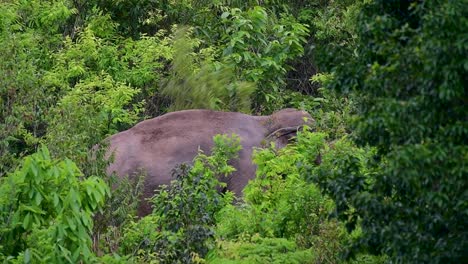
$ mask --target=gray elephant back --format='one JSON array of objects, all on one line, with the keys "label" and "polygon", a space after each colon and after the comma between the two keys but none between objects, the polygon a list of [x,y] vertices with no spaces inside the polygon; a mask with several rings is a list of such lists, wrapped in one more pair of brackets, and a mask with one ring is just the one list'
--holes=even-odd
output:
[{"label": "gray elephant back", "polygon": [[[265,138],[274,131],[283,127],[300,126],[305,123],[301,119],[305,112],[294,110],[284,110],[276,115],[266,116],[253,116],[240,113],[205,110],[187,110],[167,114],[141,122],[130,129],[110,137],[109,153],[114,153],[114,160],[108,169],[108,173],[115,173],[119,176],[133,176],[142,171],[146,172],[145,184],[143,198],[150,198],[161,184],[169,185],[172,179],[171,171],[178,163],[191,162],[201,148],[207,154],[213,145],[213,136],[217,134],[230,134],[234,133],[240,136],[242,148],[239,154],[239,159],[232,162],[237,170],[230,178],[225,179],[228,189],[240,196],[243,188],[255,175],[255,166],[251,160],[253,148],[262,146],[265,142]],[[139,210],[139,215],[147,215],[150,211],[150,207],[144,200]]]}]

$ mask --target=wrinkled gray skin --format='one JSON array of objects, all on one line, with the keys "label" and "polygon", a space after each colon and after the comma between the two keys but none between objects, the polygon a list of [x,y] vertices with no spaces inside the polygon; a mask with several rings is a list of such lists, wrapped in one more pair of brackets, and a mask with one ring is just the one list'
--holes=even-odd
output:
[{"label": "wrinkled gray skin", "polygon": [[[305,124],[304,117],[311,123],[312,119],[307,112],[294,109],[285,109],[268,116],[254,116],[233,112],[222,112],[207,110],[189,110],[169,113],[158,117],[141,122],[128,130],[121,132],[110,137],[109,154],[114,152],[114,161],[108,168],[107,174],[115,173],[120,177],[138,174],[142,169],[146,171],[146,176],[143,193],[143,198],[150,198],[161,184],[169,185],[172,179],[171,170],[178,164],[185,162],[190,163],[197,154],[199,148],[207,154],[213,145],[213,137],[217,134],[230,134],[234,133],[240,136],[242,148],[239,154],[239,159],[232,161],[232,165],[238,170],[226,179],[227,189],[240,196],[244,187],[255,175],[256,166],[251,162],[252,148],[264,146],[267,141],[275,141],[278,148],[284,147],[299,128]],[[143,200],[137,214],[141,216],[148,215],[151,211],[150,205]]]}]

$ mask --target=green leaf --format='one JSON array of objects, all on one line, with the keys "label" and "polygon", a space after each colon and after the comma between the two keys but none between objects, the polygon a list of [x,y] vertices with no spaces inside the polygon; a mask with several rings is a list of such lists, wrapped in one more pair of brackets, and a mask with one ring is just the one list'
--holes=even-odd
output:
[{"label": "green leaf", "polygon": [[28,230],[31,225],[31,213],[26,213],[26,214],[23,220],[23,224],[22,225],[25,230]]},{"label": "green leaf", "polygon": [[231,14],[228,12],[223,12],[221,16],[221,19],[225,19]]},{"label": "green leaf", "polygon": [[31,263],[31,252],[29,248],[25,250],[24,253],[24,263],[26,264]]}]

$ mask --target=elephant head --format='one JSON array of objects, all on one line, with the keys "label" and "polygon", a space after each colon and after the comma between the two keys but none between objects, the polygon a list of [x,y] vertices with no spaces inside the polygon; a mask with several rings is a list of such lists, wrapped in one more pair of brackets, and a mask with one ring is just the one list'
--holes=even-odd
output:
[{"label": "elephant head", "polygon": [[311,125],[313,121],[311,117],[307,112],[298,110],[292,108],[288,108],[279,111],[267,117],[268,122],[265,122],[265,126],[267,129],[267,134],[264,138],[269,142],[274,141],[277,148],[283,148],[296,134],[298,130],[302,129],[304,125]]},{"label": "elephant head", "polygon": [[[128,130],[121,132],[110,137],[108,155],[113,152],[115,159],[108,168],[108,173],[115,173],[120,177],[128,176],[132,177],[142,170],[146,171],[146,175],[143,198],[150,198],[161,184],[169,185],[171,181],[171,170],[178,164],[186,162],[190,163],[197,154],[199,149],[208,154],[213,144],[212,139],[215,134],[235,134],[239,135],[243,149],[239,152],[239,158],[231,163],[237,170],[230,177],[226,178],[227,189],[234,192],[237,196],[241,196],[243,187],[255,176],[256,166],[251,162],[253,148],[260,147],[267,141],[275,141],[278,148],[283,147],[288,143],[290,138],[304,125],[313,122],[312,118],[307,112],[294,109],[285,109],[268,116],[254,116],[232,112],[222,112],[207,110],[188,110],[170,113],[141,122]],[[151,209],[148,203],[144,199],[139,210],[139,215],[144,215],[150,213]]]}]

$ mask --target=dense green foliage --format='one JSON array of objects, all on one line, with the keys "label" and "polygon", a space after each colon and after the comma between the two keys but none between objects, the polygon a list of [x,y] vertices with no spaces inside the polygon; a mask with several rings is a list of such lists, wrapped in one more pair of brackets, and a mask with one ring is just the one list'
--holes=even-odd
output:
[{"label": "dense green foliage", "polygon": [[[360,154],[360,159],[364,162],[371,152],[360,150],[345,138],[335,143],[336,147],[330,148],[326,143],[327,134],[321,133],[313,133],[306,127],[304,131],[298,133],[296,143],[280,150],[274,148],[260,149],[255,153],[253,160],[258,166],[256,178],[250,182],[244,190],[244,199],[241,205],[226,205],[217,215],[217,227],[216,232],[219,241],[218,250],[213,252],[209,259],[214,263],[264,263],[268,262],[287,263],[337,263],[341,262],[340,256],[348,241],[359,235],[357,231],[351,235],[347,234],[343,223],[328,216],[336,210],[333,200],[321,193],[320,189],[308,180],[307,175],[319,175],[322,171],[337,170],[333,164],[343,151]],[[366,256],[367,260],[362,255],[357,258],[357,263],[382,263],[386,258]],[[321,152],[321,162],[316,158]]]},{"label": "dense green foliage", "polygon": [[[468,133],[466,116],[467,112],[466,74],[468,62],[466,55],[468,50],[466,33],[468,12],[466,1],[374,1],[363,6],[357,26],[357,47],[355,55],[348,57],[349,61],[334,68],[335,77],[329,86],[343,92],[353,91],[359,95],[360,100],[356,125],[356,143],[377,147],[377,154],[368,162],[373,180],[367,181],[354,154],[347,153],[342,172],[331,173],[327,188],[340,203],[347,203],[340,210],[342,214],[349,213],[348,206],[359,220],[364,235],[355,243],[356,247],[376,253],[387,253],[396,263],[459,263],[467,259],[468,233],[466,228],[468,201],[467,169],[468,155],[467,143]],[[344,188],[349,191],[341,193]]]},{"label": "dense green foliage", "polygon": [[[0,139],[0,261],[7,263],[90,263],[270,263],[459,263],[468,258],[467,207],[467,98],[466,94],[468,6],[467,1],[299,0],[202,0],[161,1],[147,0],[53,0],[7,0],[0,3]],[[233,171],[228,160],[235,159],[240,147],[238,137],[217,136],[211,155],[200,153],[192,163],[175,167],[172,185],[159,189],[153,199],[153,214],[137,219],[135,213],[144,178],[120,179],[106,174],[106,138],[145,119],[180,109],[201,108],[259,114],[267,114],[286,107],[306,109],[316,121],[298,135],[294,143],[281,150],[272,147],[256,150],[253,160],[258,166],[257,177],[247,186],[241,199],[234,198],[231,193],[221,193],[223,177]]]},{"label": "dense green foliage", "polygon": [[179,29],[176,33],[176,39],[174,43],[174,56],[169,77],[161,91],[163,95],[169,97],[171,104],[169,110],[174,111],[188,109],[212,109],[216,110],[250,112],[251,102],[251,96],[254,88],[253,84],[236,80],[232,66],[213,61],[215,55],[212,48],[201,49],[197,54],[194,54],[192,49],[199,45],[200,40],[196,39],[191,39],[186,36],[189,33],[187,29]]},{"label": "dense green foliage", "polygon": [[[265,250],[269,243],[263,244],[263,242],[276,240],[263,240],[263,238],[278,238],[277,243],[282,244],[287,248],[291,247],[303,250],[308,249],[309,253],[304,255],[305,259],[293,261],[287,263],[314,263],[311,256],[316,254],[315,258],[328,259],[329,263],[336,262],[344,232],[334,220],[329,221],[327,217],[334,208],[332,200],[322,195],[319,189],[315,185],[307,183],[301,168],[316,166],[314,159],[324,146],[324,134],[315,134],[308,131],[298,134],[298,141],[296,146],[290,146],[277,151],[274,147],[256,151],[253,160],[258,165],[257,176],[244,190],[244,201],[242,206],[227,205],[218,216],[218,228],[217,233],[222,241],[227,239],[236,241],[240,250],[252,243],[259,242],[258,246],[250,254],[239,252],[240,257],[230,256],[240,260],[247,261],[255,252]],[[232,242],[222,243],[233,251]],[[323,256],[323,254],[337,254],[334,256]],[[315,248],[315,254],[313,254],[311,248]],[[301,166],[297,166],[299,162]]]},{"label": "dense green foliage", "polygon": [[25,158],[21,167],[13,173],[0,179],[0,217],[1,221],[0,230],[0,258],[7,257],[11,262],[40,263],[52,262],[57,263],[75,263],[81,261],[90,262],[95,255],[91,252],[91,241],[90,237],[93,226],[93,213],[103,205],[105,197],[109,195],[109,189],[102,179],[95,177],[89,177],[83,181],[79,179],[82,175],[74,163],[70,160],[58,161],[52,160],[47,148],[41,148],[38,152]]}]

